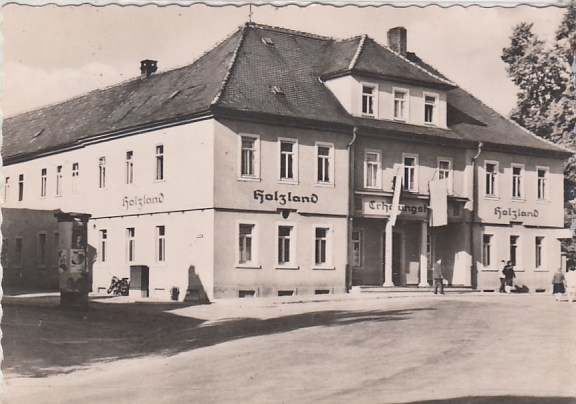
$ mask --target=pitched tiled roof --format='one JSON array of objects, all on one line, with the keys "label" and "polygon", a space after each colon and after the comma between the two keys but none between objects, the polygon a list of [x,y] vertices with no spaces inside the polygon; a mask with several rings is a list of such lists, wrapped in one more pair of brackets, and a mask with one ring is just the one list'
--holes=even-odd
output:
[{"label": "pitched tiled roof", "polygon": [[[437,71],[409,52],[406,59],[367,37],[356,37],[343,41],[279,28],[247,24],[189,66],[157,74],[143,80],[136,79],[60,103],[6,119],[3,128],[4,135],[3,154],[7,163],[20,157],[76,144],[91,137],[144,128],[156,124],[180,121],[203,114],[218,115],[218,111],[234,111],[240,114],[260,115],[289,121],[304,120],[321,124],[354,125],[384,133],[408,134],[416,138],[443,139],[447,141],[480,141],[497,145],[514,145],[566,154],[564,149],[536,137],[495,112],[466,92],[454,85]],[[319,78],[346,73],[369,74],[447,88],[448,98],[448,129],[425,127],[350,116]]]}]

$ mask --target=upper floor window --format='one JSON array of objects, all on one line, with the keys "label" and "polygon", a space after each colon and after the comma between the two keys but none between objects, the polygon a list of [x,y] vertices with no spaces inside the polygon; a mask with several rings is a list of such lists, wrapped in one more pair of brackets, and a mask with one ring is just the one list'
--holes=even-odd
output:
[{"label": "upper floor window", "polygon": [[155,179],[158,180],[164,180],[164,146],[162,145],[157,145],[156,148],[156,170]]},{"label": "upper floor window", "polygon": [[106,186],[106,157],[100,157],[99,160],[99,188],[105,188]]},{"label": "upper floor window", "polygon": [[47,189],[47,170],[48,169],[44,168],[42,169],[41,170],[41,185],[40,196],[42,197],[46,197]]},{"label": "upper floor window", "polygon": [[24,175],[22,174],[19,175],[18,188],[18,201],[23,201],[24,195]]},{"label": "upper floor window", "polygon": [[72,193],[76,193],[78,192],[79,182],[79,163],[73,163],[72,168]]},{"label": "upper floor window", "polygon": [[10,177],[5,177],[4,184],[4,202],[7,202],[10,194],[9,189],[10,191]]},{"label": "upper floor window", "polygon": [[375,110],[376,100],[377,86],[364,84],[362,87],[362,114],[369,116],[375,116],[376,114]]},{"label": "upper floor window", "polygon": [[394,119],[406,121],[407,120],[408,112],[408,100],[409,96],[407,90],[393,89],[393,109],[394,107],[393,115]]},{"label": "upper floor window", "polygon": [[438,97],[434,95],[430,95],[424,94],[424,122],[427,124],[435,124],[437,119],[436,115],[437,115],[436,108],[437,110],[437,101]]},{"label": "upper floor window", "polygon": [[518,199],[523,197],[523,174],[524,170],[522,165],[512,165],[512,197]]},{"label": "upper floor window", "polygon": [[63,177],[63,166],[59,165],[56,169],[56,196],[60,196],[62,195]]},{"label": "upper floor window", "polygon": [[126,184],[132,184],[134,179],[134,159],[133,161],[134,156],[133,151],[127,151],[126,154],[126,162],[125,160],[126,170],[125,174],[126,176]]},{"label": "upper floor window", "polygon": [[452,166],[452,160],[446,159],[440,158],[442,159],[438,159],[438,179],[442,180],[446,180],[447,193],[452,194],[453,183]]},{"label": "upper floor window", "polygon": [[380,160],[380,153],[376,151],[368,151],[365,153],[364,168],[364,180],[365,188],[381,188],[380,177],[381,179]]},{"label": "upper floor window", "polygon": [[333,145],[327,144],[316,144],[317,164],[317,174],[316,178],[318,184],[333,184],[333,152],[334,148]]},{"label": "upper floor window", "polygon": [[403,158],[403,166],[404,170],[403,185],[403,189],[410,191],[417,191],[417,177],[418,157],[413,155],[405,155]]},{"label": "upper floor window", "polygon": [[260,152],[259,148],[260,142],[258,136],[250,136],[244,135],[240,137],[241,144],[240,145],[240,177],[247,178],[260,178]]},{"label": "upper floor window", "polygon": [[298,149],[298,143],[294,140],[280,140],[279,144],[280,148],[280,180],[286,180],[293,181],[297,179],[298,165],[298,157],[297,153]]},{"label": "upper floor window", "polygon": [[548,200],[548,178],[549,172],[548,168],[537,168],[537,196],[538,200]]},{"label": "upper floor window", "polygon": [[493,197],[497,196],[497,184],[498,164],[495,162],[485,162],[485,195],[488,196],[493,196]]},{"label": "upper floor window", "polygon": [[156,226],[156,260],[159,262],[164,262],[166,259],[166,233],[165,226]]}]

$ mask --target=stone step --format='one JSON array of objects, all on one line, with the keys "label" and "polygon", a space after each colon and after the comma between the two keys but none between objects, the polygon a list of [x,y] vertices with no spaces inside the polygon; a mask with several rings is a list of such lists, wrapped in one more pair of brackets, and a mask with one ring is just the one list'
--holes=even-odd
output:
[{"label": "stone step", "polygon": [[[403,287],[394,287],[372,286],[353,286],[350,293],[365,294],[375,294],[379,293],[383,294],[394,293],[433,293],[434,288],[430,286],[424,287],[413,286]],[[479,292],[471,287],[466,287],[444,286],[444,293],[460,293]]]}]

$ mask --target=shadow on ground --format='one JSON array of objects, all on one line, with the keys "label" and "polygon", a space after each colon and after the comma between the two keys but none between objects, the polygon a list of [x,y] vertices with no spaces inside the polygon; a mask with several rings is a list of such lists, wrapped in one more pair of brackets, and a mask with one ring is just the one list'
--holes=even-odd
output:
[{"label": "shadow on ground", "polygon": [[418,401],[412,402],[409,404],[491,404],[576,404],[576,398],[566,397],[542,397],[520,396],[493,396],[471,397],[462,397],[446,399],[436,400]]},{"label": "shadow on ground", "polygon": [[242,338],[287,332],[303,328],[320,326],[324,327],[341,326],[368,321],[396,321],[410,318],[415,311],[426,309],[350,312],[346,311],[329,311],[313,312],[267,319],[243,318],[214,323],[204,324],[204,320],[172,314],[166,311],[187,306],[182,304],[142,303],[92,303],[89,312],[62,311],[56,303],[47,304],[46,299],[35,304],[33,297],[15,302],[3,300],[2,341],[4,352],[3,370],[7,376],[44,377],[51,374],[71,372],[97,361],[108,361],[152,355],[170,355],[189,350],[218,344]]}]

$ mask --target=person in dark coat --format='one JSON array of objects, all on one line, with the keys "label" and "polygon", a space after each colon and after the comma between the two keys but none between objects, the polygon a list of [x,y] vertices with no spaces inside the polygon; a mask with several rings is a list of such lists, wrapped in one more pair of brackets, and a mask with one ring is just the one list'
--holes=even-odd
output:
[{"label": "person in dark coat", "polygon": [[505,277],[506,293],[510,293],[511,289],[513,285],[513,281],[515,277],[515,274],[512,263],[511,261],[508,261],[506,265],[502,271]]},{"label": "person in dark coat", "polygon": [[503,261],[502,259],[500,267],[500,272],[499,276],[500,284],[499,293],[505,293],[506,291],[505,287],[506,285],[506,278],[504,274],[504,268],[506,267],[506,263],[504,259]]},{"label": "person in dark coat", "polygon": [[442,261],[443,260],[439,259],[434,263],[433,268],[433,276],[434,294],[438,294],[438,289],[440,290],[440,294],[444,294],[443,287],[443,280]]}]

